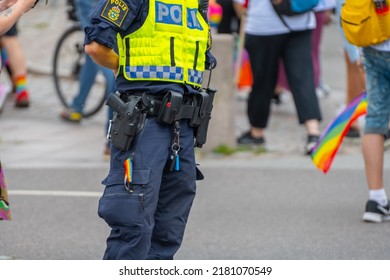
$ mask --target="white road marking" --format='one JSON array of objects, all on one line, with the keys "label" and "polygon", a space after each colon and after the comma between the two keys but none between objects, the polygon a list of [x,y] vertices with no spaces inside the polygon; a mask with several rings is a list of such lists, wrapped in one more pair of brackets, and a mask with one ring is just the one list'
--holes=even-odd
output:
[{"label": "white road marking", "polygon": [[8,190],[8,194],[11,195],[32,196],[47,196],[78,197],[99,197],[103,194],[99,192],[75,191],[58,191],[38,190]]}]

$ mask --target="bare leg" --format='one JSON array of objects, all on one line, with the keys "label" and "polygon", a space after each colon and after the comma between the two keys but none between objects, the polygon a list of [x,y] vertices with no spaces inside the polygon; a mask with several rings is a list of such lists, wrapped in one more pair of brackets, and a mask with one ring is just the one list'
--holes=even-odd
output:
[{"label": "bare leg", "polygon": [[365,134],[363,137],[363,152],[365,163],[366,176],[369,190],[376,190],[384,188],[383,181],[383,171],[384,149],[384,139],[383,135],[377,134]]},{"label": "bare leg", "polygon": [[259,138],[264,137],[264,130],[265,129],[261,128],[252,127],[251,130],[251,135],[255,138]]},{"label": "bare leg", "polygon": [[8,57],[9,65],[11,70],[12,76],[12,80],[14,85],[15,91],[15,106],[20,107],[29,107],[29,96],[26,85],[27,83],[27,70],[25,54],[21,44],[17,36],[5,36],[1,38],[2,44],[7,53]]},{"label": "bare leg", "polygon": [[27,73],[26,61],[25,54],[23,50],[22,46],[17,36],[5,36],[1,38],[2,45],[6,49],[12,72],[14,78],[15,77],[22,75],[26,75]]},{"label": "bare leg", "polygon": [[[355,98],[361,94],[365,89],[365,75],[364,70],[360,62],[360,61],[354,63],[350,61],[349,57],[346,51],[344,51],[344,56],[346,64],[347,83],[347,87],[346,104],[348,104]],[[353,127],[358,128],[358,122],[356,121],[350,126]]]},{"label": "bare leg", "polygon": [[318,120],[314,119],[313,119],[305,121],[305,125],[307,130],[307,134],[310,135],[320,135],[319,124]]}]

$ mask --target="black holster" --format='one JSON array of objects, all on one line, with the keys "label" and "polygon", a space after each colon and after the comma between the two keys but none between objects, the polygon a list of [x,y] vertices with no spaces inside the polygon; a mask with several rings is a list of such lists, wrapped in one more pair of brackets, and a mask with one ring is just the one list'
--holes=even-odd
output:
[{"label": "black holster", "polygon": [[108,134],[109,139],[115,147],[122,151],[126,151],[130,149],[133,140],[136,135],[139,131],[143,129],[145,122],[146,118],[146,114],[143,110],[142,97],[140,96],[128,96],[128,100],[125,102],[121,99],[119,91],[115,93],[110,95],[106,103],[109,107],[113,109],[114,113],[113,119],[110,123]]}]

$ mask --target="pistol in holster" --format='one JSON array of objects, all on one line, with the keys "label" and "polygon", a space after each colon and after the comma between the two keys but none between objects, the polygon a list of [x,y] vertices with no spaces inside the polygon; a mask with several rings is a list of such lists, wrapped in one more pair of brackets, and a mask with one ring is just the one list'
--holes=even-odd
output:
[{"label": "pistol in holster", "polygon": [[128,151],[130,148],[133,140],[137,133],[143,129],[145,123],[146,117],[146,112],[144,112],[144,107],[143,100],[142,96],[136,96],[128,95],[126,102],[123,101],[119,92],[117,92],[110,95],[106,103],[109,107],[113,109],[114,113],[113,119],[110,123],[108,134],[108,138],[112,143],[115,147],[122,151]]}]

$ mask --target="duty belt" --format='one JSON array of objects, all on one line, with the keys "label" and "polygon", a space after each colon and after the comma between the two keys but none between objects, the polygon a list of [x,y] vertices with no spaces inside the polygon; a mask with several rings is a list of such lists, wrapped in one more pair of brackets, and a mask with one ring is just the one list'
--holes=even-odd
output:
[{"label": "duty belt", "polygon": [[208,88],[206,90],[202,90],[195,94],[182,94],[174,91],[170,91],[163,96],[149,95],[145,93],[138,94],[134,93],[127,94],[121,94],[117,92],[110,95],[106,103],[115,113],[108,132],[109,138],[114,146],[122,151],[126,151],[130,149],[132,141],[136,134],[143,129],[147,117],[156,117],[156,121],[161,124],[169,125],[181,119],[188,119],[190,126],[194,127],[195,146],[201,148],[206,141],[209,122],[211,115],[213,101],[216,90]]},{"label": "duty belt", "polygon": [[143,107],[142,111],[146,113],[150,117],[157,117],[158,122],[166,124],[170,124],[177,120],[186,119],[190,119],[190,125],[195,127],[199,125],[202,118],[204,118],[206,114],[206,110],[209,100],[209,95],[205,92],[199,92],[195,94],[184,94],[177,92],[169,91],[165,96],[142,93],[121,94],[120,98],[126,102],[133,96],[139,97],[142,108]]}]

